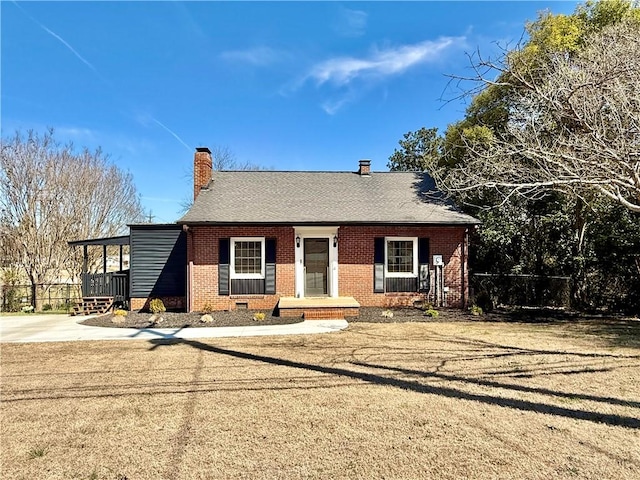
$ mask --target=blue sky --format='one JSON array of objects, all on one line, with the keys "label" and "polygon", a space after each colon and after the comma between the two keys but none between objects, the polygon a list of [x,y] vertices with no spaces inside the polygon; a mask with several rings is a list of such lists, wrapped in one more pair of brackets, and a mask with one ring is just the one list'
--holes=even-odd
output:
[{"label": "blue sky", "polygon": [[572,13],[576,2],[108,2],[1,2],[1,121],[3,137],[18,129],[43,131],[52,126],[59,140],[90,148],[101,147],[121,169],[131,172],[147,212],[151,211],[156,222],[172,222],[180,218],[180,204],[193,192],[190,174],[195,146],[227,146],[239,160],[278,170],[356,170],[359,158],[371,158],[373,170],[383,171],[402,134],[423,126],[443,128],[464,116],[464,103],[441,101],[454,93],[446,91],[447,74],[469,74],[467,53],[495,51],[495,43],[515,42],[521,37],[525,22],[536,19],[538,12],[549,8],[553,13]]}]

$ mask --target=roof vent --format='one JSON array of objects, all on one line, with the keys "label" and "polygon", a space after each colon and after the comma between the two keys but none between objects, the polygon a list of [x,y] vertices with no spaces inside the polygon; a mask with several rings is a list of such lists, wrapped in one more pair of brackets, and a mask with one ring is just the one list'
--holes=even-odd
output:
[{"label": "roof vent", "polygon": [[359,168],[358,173],[362,176],[369,176],[371,172],[370,167],[370,161],[371,160],[363,159],[359,161]]}]

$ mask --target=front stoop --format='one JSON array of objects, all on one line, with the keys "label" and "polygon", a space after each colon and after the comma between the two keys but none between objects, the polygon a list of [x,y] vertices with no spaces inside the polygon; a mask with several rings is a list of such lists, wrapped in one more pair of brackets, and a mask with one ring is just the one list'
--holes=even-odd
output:
[{"label": "front stoop", "polygon": [[280,317],[302,317],[306,320],[343,320],[347,317],[358,316],[360,304],[352,297],[315,297],[307,298],[283,297],[279,299],[278,308]]}]

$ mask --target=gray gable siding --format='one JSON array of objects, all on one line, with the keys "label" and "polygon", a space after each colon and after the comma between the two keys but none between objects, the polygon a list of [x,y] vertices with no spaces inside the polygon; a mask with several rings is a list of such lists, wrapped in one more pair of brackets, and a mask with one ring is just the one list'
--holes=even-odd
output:
[{"label": "gray gable siding", "polygon": [[130,242],[131,247],[130,294],[131,298],[140,298],[158,296],[186,296],[186,266],[187,262],[186,241],[186,234],[179,225],[131,225]]}]

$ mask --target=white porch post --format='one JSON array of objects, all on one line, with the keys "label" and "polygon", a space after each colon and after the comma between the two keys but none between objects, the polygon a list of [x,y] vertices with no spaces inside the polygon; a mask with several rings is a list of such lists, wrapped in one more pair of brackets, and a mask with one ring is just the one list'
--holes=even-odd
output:
[{"label": "white porch post", "polygon": [[297,229],[294,229],[294,237],[295,259],[295,294],[296,298],[304,298],[304,277],[303,242],[303,238],[300,234]]},{"label": "white porch post", "polygon": [[329,265],[328,292],[330,297],[339,297],[338,280],[338,244],[339,246],[337,227],[331,236],[330,234],[329,243]]}]

